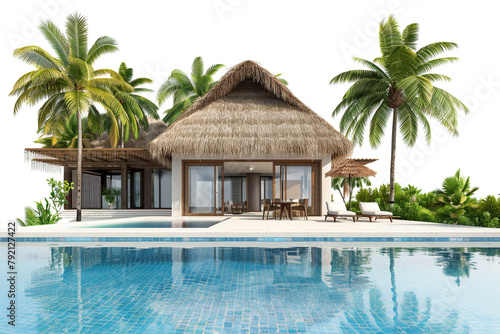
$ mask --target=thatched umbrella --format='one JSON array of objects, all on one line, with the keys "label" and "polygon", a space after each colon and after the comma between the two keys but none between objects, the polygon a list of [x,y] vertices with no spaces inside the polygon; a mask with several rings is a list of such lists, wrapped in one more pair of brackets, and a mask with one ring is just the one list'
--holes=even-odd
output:
[{"label": "thatched umbrella", "polygon": [[341,158],[349,155],[352,150],[352,143],[322,118],[295,97],[292,92],[269,72],[253,61],[244,61],[231,69],[208,92],[185,111],[159,136],[150,144],[150,154],[157,159],[174,155],[189,156],[200,158],[224,157],[230,159],[255,159],[267,156],[294,157],[313,159],[326,155],[330,155]]},{"label": "thatched umbrella", "polygon": [[[364,165],[379,159],[346,159],[324,175],[327,177],[348,177],[348,186],[350,187],[352,177],[364,177],[375,176],[377,173]],[[351,196],[349,196],[349,209],[351,209]]]}]

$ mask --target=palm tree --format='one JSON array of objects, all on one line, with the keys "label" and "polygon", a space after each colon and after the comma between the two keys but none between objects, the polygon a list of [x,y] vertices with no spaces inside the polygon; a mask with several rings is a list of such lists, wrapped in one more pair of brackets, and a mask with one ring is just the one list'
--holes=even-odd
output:
[{"label": "palm tree", "polygon": [[162,105],[169,97],[173,96],[173,107],[163,112],[167,115],[163,119],[163,121],[170,124],[185,110],[194,103],[197,98],[202,96],[216,83],[212,77],[225,65],[221,64],[217,64],[210,66],[204,73],[204,66],[202,57],[196,57],[193,62],[190,77],[182,71],[178,69],[173,70],[167,81],[164,82],[157,93],[158,104]]},{"label": "palm tree", "polygon": [[[88,38],[87,21],[79,13],[68,15],[66,25],[66,34],[63,34],[59,28],[49,20],[40,23],[40,29],[58,56],[54,57],[38,46],[28,46],[14,50],[14,56],[36,67],[34,71],[29,72],[24,75],[16,82],[10,95],[18,96],[14,109],[15,115],[25,103],[32,106],[39,102],[45,101],[38,111],[38,117],[39,129],[43,124],[49,129],[57,124],[61,124],[67,121],[71,115],[76,114],[78,126],[78,156],[77,179],[77,221],[81,221],[81,184],[83,135],[82,126],[82,114],[88,114],[89,122],[98,121],[99,113],[93,105],[97,103],[103,106],[112,122],[114,131],[118,133],[118,121],[126,125],[128,121],[127,114],[120,103],[116,100],[109,90],[117,86],[123,89],[133,91],[132,87],[121,79],[117,73],[108,69],[93,70],[93,64],[100,56],[118,50],[116,40],[106,36],[98,38],[92,47],[88,50]],[[112,78],[102,78],[106,74],[110,74]],[[114,138],[114,147],[118,139]]]},{"label": "palm tree", "polygon": [[340,194],[345,205],[346,201],[347,194],[349,197],[349,211],[352,208],[351,203],[352,199],[352,195],[354,188],[363,188],[364,185],[371,186],[371,182],[368,177],[351,177],[350,180],[351,180],[350,185],[347,177],[333,177],[331,183],[333,189],[337,190]]},{"label": "palm tree", "polygon": [[[76,114],[72,114],[68,120],[68,121],[57,127],[54,132],[48,136],[44,136],[35,141],[35,143],[42,144],[44,148],[78,148],[78,123]],[[87,116],[82,119],[82,144],[85,149],[91,147],[91,142],[103,133],[104,130],[102,121],[91,123]]]},{"label": "palm tree", "polygon": [[468,113],[467,107],[450,93],[433,85],[437,81],[451,81],[448,76],[428,72],[441,65],[455,62],[459,58],[453,57],[435,58],[445,51],[455,49],[457,44],[449,42],[440,42],[429,44],[417,50],[418,24],[414,23],[407,26],[401,33],[395,19],[392,15],[380,24],[379,36],[381,55],[372,62],[359,58],[353,59],[369,69],[347,71],[336,76],[329,82],[333,84],[353,82],[334,111],[332,117],[344,112],[340,122],[340,130],[352,138],[353,142],[360,145],[363,143],[365,130],[369,122],[369,143],[374,148],[380,145],[388,121],[392,115],[392,132],[390,182],[390,204],[394,202],[396,139],[398,124],[405,144],[411,147],[416,143],[419,127],[423,126],[427,142],[431,142],[431,129],[428,117],[436,119],[453,135],[458,135],[457,126],[457,111],[462,110]]},{"label": "palm tree", "polygon": [[421,189],[419,189],[415,186],[411,185],[409,185],[406,187],[401,189],[409,196],[410,196],[410,200],[415,203],[417,196],[421,193]]},{"label": "palm tree", "polygon": [[464,224],[468,222],[468,220],[464,215],[467,208],[475,208],[479,205],[474,198],[471,198],[479,188],[477,187],[471,188],[470,181],[470,177],[465,178],[460,175],[460,168],[454,176],[446,178],[443,182],[442,189],[437,189],[433,192],[436,193],[435,206],[439,208],[437,215],[442,217],[445,221],[450,220],[455,224],[460,223]]},{"label": "palm tree", "polygon": [[[144,84],[149,84],[153,82],[151,79],[143,77],[133,79],[133,68],[128,68],[123,61],[120,65],[118,72],[121,78],[128,84],[133,87],[133,91],[131,92],[126,89],[124,89],[117,87],[112,88],[112,92],[121,104],[127,113],[129,121],[129,126],[125,126],[124,124],[119,124],[120,133],[119,135],[122,149],[129,138],[130,131],[131,129],[135,139],[137,140],[139,135],[139,125],[147,132],[149,128],[148,116],[158,120],[158,106],[147,98],[137,94],[141,92],[153,92],[153,90],[141,87]],[[109,126],[110,121],[105,124]]]}]

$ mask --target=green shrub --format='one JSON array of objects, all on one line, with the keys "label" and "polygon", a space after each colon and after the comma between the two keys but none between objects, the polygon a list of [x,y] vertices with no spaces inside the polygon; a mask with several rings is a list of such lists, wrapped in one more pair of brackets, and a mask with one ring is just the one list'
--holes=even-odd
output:
[{"label": "green shrub", "polygon": [[67,201],[66,198],[72,188],[73,190],[73,183],[69,183],[68,181],[56,181],[52,178],[47,180],[48,184],[51,188],[49,199],[46,198],[42,201],[36,202],[35,200],[36,209],[29,207],[25,207],[25,220],[17,219],[20,224],[26,226],[54,224],[61,220],[60,216],[60,212]]}]

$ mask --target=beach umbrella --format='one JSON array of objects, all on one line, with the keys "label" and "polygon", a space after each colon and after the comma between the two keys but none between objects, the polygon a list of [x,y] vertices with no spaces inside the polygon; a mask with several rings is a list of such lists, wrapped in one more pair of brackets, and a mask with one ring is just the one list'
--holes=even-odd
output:
[{"label": "beach umbrella", "polygon": [[[325,174],[325,177],[341,177],[348,178],[348,186],[350,187],[351,182],[351,178],[356,177],[366,177],[375,176],[376,172],[369,168],[364,165],[375,161],[379,159],[346,159],[340,163]],[[349,199],[349,209],[351,209],[351,196]]]}]

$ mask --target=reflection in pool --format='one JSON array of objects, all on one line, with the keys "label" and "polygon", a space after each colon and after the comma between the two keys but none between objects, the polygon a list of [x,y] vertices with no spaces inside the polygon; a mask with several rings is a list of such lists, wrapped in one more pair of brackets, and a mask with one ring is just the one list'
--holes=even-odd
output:
[{"label": "reflection in pool", "polygon": [[69,224],[69,227],[82,228],[207,228],[212,226],[222,221],[220,220],[206,220],[202,221],[180,220],[166,220],[162,221],[142,222],[141,221],[123,222],[118,223],[114,222],[108,223],[96,223],[80,225],[73,226]]},{"label": "reflection in pool", "polygon": [[[18,284],[18,331],[24,333],[68,332],[97,333],[132,332],[147,333],[192,332],[302,332],[343,333],[495,333],[500,327],[500,320],[497,314],[500,292],[495,286],[500,275],[500,249],[366,248],[223,248],[78,248],[22,247],[18,248],[19,277]],[[0,332],[8,331],[4,320],[0,325]]]}]

